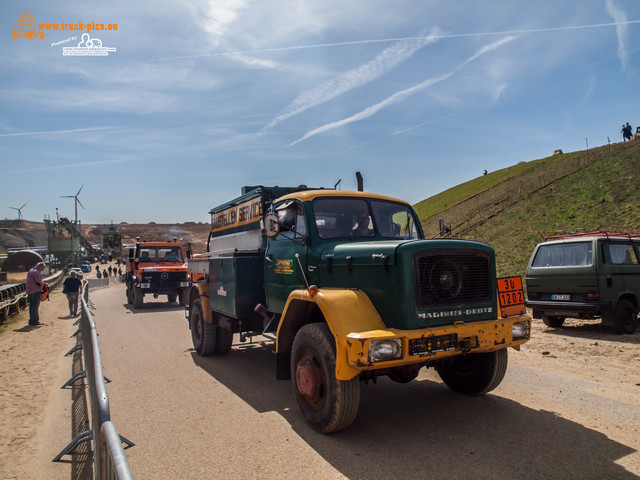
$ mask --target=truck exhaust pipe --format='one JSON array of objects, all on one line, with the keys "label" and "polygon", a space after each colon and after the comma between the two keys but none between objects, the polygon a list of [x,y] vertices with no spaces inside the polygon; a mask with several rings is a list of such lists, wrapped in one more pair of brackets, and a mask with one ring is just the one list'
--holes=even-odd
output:
[{"label": "truck exhaust pipe", "polygon": [[356,175],[357,185],[357,190],[361,192],[365,191],[364,190],[363,185],[363,178],[360,172],[358,170],[355,175]]}]

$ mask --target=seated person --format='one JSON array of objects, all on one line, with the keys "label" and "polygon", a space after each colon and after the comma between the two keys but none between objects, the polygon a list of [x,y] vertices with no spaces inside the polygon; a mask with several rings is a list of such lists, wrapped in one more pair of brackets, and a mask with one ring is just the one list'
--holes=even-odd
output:
[{"label": "seated person", "polygon": [[368,210],[365,205],[364,208],[360,209],[357,213],[353,218],[354,223],[351,229],[351,237],[374,236],[372,221]]},{"label": "seated person", "polygon": [[163,258],[163,261],[172,262],[176,262],[180,260],[180,259],[176,250],[175,249],[167,252],[165,254]]}]

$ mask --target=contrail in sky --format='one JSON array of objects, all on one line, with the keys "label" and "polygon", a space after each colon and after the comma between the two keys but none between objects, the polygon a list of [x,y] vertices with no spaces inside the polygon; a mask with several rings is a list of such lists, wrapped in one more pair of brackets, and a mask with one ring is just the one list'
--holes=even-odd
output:
[{"label": "contrail in sky", "polygon": [[5,134],[0,134],[0,137],[7,137],[26,136],[49,135],[55,134],[78,133],[85,132],[106,130],[115,128],[117,127],[91,127],[85,128],[66,130],[52,131],[28,132],[17,133]]},{"label": "contrail in sky", "polygon": [[348,91],[366,84],[393,69],[414,55],[417,51],[434,42],[439,38],[439,33],[436,28],[431,34],[419,37],[415,40],[396,42],[385,49],[370,61],[343,73],[303,93],[296,98],[261,131],[263,132],[272,128],[277,124],[289,118],[330,100]]},{"label": "contrail in sky", "polygon": [[378,103],[368,107],[361,111],[351,116],[341,120],[320,126],[308,132],[300,138],[286,146],[290,147],[311,137],[342,126],[371,117],[386,107],[396,104],[402,101],[406,98],[424,89],[432,86],[451,77],[454,73],[479,57],[517,38],[517,36],[511,35],[486,45],[481,48],[474,54],[451,71],[442,75],[427,80],[404,90],[397,92]]},{"label": "contrail in sky", "polygon": [[[183,56],[167,57],[156,59],[158,61],[181,59],[187,59],[203,57],[225,56],[229,56],[241,54],[251,54],[288,51],[353,45],[379,43],[385,43],[401,41],[418,40],[423,37],[417,36],[404,37],[377,39],[366,39],[353,41],[305,45],[248,50],[225,52],[209,53]],[[518,30],[491,32],[485,32],[450,34],[443,34],[435,37],[436,40],[449,38],[474,37],[496,35],[517,35],[533,33],[537,33],[610,27],[614,26],[619,29],[623,26],[640,23],[640,20],[626,20],[628,21],[573,26],[569,26]]]}]

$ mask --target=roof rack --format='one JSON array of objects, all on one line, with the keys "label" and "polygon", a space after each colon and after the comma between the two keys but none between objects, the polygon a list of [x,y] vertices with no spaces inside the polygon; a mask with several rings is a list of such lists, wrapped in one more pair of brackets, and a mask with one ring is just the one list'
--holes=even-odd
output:
[{"label": "roof rack", "polygon": [[567,232],[562,230],[554,231],[555,232],[542,231],[541,234],[545,241],[580,237],[595,237],[618,238],[640,238],[640,228],[636,227],[630,227],[603,225],[598,225],[594,231],[587,232],[585,228],[577,228],[575,232]]}]

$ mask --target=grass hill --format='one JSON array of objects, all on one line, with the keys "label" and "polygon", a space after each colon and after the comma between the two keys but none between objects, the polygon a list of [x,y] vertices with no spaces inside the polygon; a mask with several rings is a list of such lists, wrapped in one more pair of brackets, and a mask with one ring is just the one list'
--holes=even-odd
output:
[{"label": "grass hill", "polygon": [[569,232],[582,228],[593,230],[599,225],[610,225],[640,228],[640,138],[629,142],[613,144],[587,150],[553,156],[520,164],[488,174],[452,188],[420,202],[414,206],[420,218],[426,236],[438,235],[440,217],[450,229],[452,238],[476,240],[492,245],[496,251],[499,276],[524,275],[527,263],[535,245],[543,240],[540,232],[563,230]]}]

